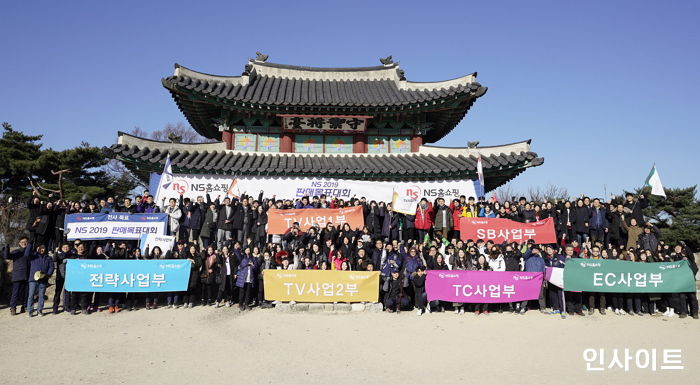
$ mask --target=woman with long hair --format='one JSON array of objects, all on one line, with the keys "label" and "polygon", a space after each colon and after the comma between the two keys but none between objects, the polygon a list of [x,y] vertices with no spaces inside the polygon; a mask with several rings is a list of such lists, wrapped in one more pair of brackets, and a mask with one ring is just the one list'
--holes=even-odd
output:
[{"label": "woman with long hair", "polygon": [[217,281],[216,276],[218,273],[218,256],[213,245],[207,246],[207,248],[202,257],[202,265],[200,274],[202,287],[201,294],[201,302],[202,306],[207,306],[212,304],[215,300],[214,293],[216,282]]}]

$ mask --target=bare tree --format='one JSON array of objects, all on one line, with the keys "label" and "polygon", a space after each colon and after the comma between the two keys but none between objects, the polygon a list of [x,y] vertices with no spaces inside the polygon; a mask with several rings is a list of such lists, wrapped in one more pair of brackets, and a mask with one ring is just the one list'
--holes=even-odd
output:
[{"label": "bare tree", "polygon": [[498,188],[495,192],[496,197],[498,201],[502,203],[507,201],[511,201],[514,197],[518,195],[518,194],[510,183],[508,183]]},{"label": "bare tree", "polygon": [[551,184],[544,187],[540,186],[530,187],[528,190],[529,200],[536,202],[542,202],[558,200],[565,200],[569,198],[568,190],[563,187]]},{"label": "bare tree", "polygon": [[176,123],[168,123],[164,128],[150,132],[150,133],[136,126],[131,132],[132,135],[148,138],[160,141],[168,141],[177,136],[179,142],[184,143],[198,143],[215,142],[215,139],[206,138],[200,135],[188,125],[181,122]]}]

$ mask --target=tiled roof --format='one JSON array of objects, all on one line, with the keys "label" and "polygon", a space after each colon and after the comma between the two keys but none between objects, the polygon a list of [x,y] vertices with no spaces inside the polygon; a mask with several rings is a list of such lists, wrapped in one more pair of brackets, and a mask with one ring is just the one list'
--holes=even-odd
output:
[{"label": "tiled roof", "polygon": [[[475,156],[423,154],[418,153],[369,155],[347,155],[245,152],[225,151],[170,150],[154,149],[132,145],[116,144],[104,149],[108,155],[143,170],[161,171],[169,152],[174,172],[193,173],[210,173],[275,176],[314,176],[321,175],[349,179],[427,179],[476,178],[476,160]],[[528,167],[541,165],[543,161],[535,152],[525,151],[489,155],[481,157],[489,189],[495,188],[488,180],[489,175],[503,179],[504,183]]]}]

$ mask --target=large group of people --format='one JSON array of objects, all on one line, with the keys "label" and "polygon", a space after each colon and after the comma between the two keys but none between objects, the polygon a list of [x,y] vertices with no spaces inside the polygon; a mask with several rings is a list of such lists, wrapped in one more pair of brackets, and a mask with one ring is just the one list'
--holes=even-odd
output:
[{"label": "large group of people", "polygon": [[[43,200],[36,192],[26,206],[30,213],[25,235],[15,247],[6,244],[3,253],[4,259],[13,261],[9,307],[12,314],[44,315],[44,298],[51,276],[56,289],[52,305],[53,313],[87,314],[104,310],[113,314],[125,310],[204,306],[273,307],[264,296],[264,271],[268,269],[375,270],[380,272],[380,300],[388,312],[415,309],[418,315],[428,312],[451,310],[458,314],[469,312],[479,315],[493,312],[522,314],[532,307],[544,312],[563,316],[612,312],[616,314],[680,316],[698,318],[697,293],[630,294],[568,292],[544,281],[539,300],[532,303],[469,304],[428,301],[425,290],[426,270],[466,270],[543,272],[546,266],[563,267],[571,258],[616,259],[640,263],[649,263],[687,260],[695,274],[698,270],[693,255],[684,242],[672,245],[661,241],[658,229],[644,218],[642,211],[648,204],[644,196],[613,197],[608,202],[587,198],[533,202],[523,197],[503,202],[490,198],[462,197],[448,201],[442,198],[420,200],[413,215],[394,212],[390,203],[369,201],[364,198],[330,199],[324,195],[297,199],[279,199],[275,196],[265,197],[262,190],[258,196],[222,197],[173,198],[159,202],[147,191],[133,199],[112,197],[93,201],[64,201],[51,196]],[[189,259],[191,270],[187,291],[168,293],[97,293],[64,291],[66,261],[70,259],[166,259]],[[145,245],[142,250],[136,241],[66,241],[63,225],[67,213],[167,213],[169,233],[178,239],[171,251]],[[489,217],[531,222],[553,217],[558,240],[556,244],[538,245],[531,242],[498,244],[482,239],[461,239],[459,225],[460,217]],[[267,211],[271,208],[341,208],[361,205],[364,217],[364,227],[329,223],[303,230],[296,222],[283,234],[267,234]]]}]

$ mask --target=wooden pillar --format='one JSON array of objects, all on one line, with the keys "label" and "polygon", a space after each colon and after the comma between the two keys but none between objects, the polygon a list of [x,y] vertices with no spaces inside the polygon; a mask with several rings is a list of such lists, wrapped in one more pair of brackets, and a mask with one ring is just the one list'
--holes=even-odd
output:
[{"label": "wooden pillar", "polygon": [[288,133],[284,133],[281,137],[280,142],[280,152],[291,153],[293,152],[293,140],[292,135]]},{"label": "wooden pillar", "polygon": [[411,152],[417,152],[419,151],[419,147],[423,144],[423,141],[422,136],[420,136],[416,135],[411,138]]},{"label": "wooden pillar", "polygon": [[233,150],[233,136],[232,131],[229,130],[225,130],[221,132],[221,139],[226,145],[226,149],[229,150]]},{"label": "wooden pillar", "polygon": [[367,153],[367,143],[366,135],[355,135],[353,138],[353,153]]}]

